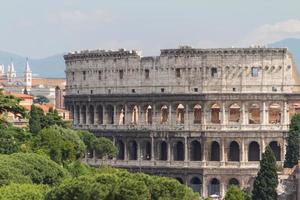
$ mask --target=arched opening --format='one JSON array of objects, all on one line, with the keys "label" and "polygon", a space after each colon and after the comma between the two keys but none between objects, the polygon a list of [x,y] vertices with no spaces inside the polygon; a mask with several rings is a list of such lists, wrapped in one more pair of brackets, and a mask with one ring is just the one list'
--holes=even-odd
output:
[{"label": "arched opening", "polygon": [[195,140],[191,142],[190,153],[190,157],[191,161],[200,161],[201,159],[201,145],[199,141]]},{"label": "arched opening", "polygon": [[89,124],[94,124],[94,108],[91,104],[89,107],[89,112],[88,110],[89,116]]},{"label": "arched opening", "polygon": [[119,160],[124,160],[125,156],[124,145],[123,141],[119,140],[117,143],[117,147],[118,151],[117,158]]},{"label": "arched opening", "polygon": [[281,123],[281,108],[279,104],[275,103],[274,103],[270,105],[269,108],[269,123],[272,124],[277,124]]},{"label": "arched opening", "polygon": [[151,143],[149,141],[145,141],[143,144],[142,155],[143,155],[143,159],[146,160],[151,160]]},{"label": "arched opening", "polygon": [[112,105],[108,105],[106,108],[107,120],[107,124],[114,124],[114,107]]},{"label": "arched opening", "polygon": [[168,120],[168,116],[169,112],[168,111],[168,107],[165,105],[161,107],[161,123],[166,123]]},{"label": "arched opening", "polygon": [[133,107],[132,114],[132,124],[136,125],[137,123],[138,125],[138,113],[139,111],[137,106],[136,105]]},{"label": "arched opening", "polygon": [[258,104],[254,104],[250,105],[250,106],[248,110],[248,123],[251,124],[260,124],[260,108]]},{"label": "arched opening", "polygon": [[123,106],[121,104],[119,107],[118,105],[117,115],[119,116],[119,120],[118,124],[120,125],[124,125],[125,123],[125,110]]},{"label": "arched opening", "polygon": [[100,105],[99,104],[97,108],[98,122],[96,123],[100,124],[103,124],[103,107]]},{"label": "arched opening", "polygon": [[211,107],[211,123],[220,124],[220,106],[217,104],[213,104]]},{"label": "arched opening", "polygon": [[235,186],[239,187],[239,181],[235,178],[231,178],[229,181],[228,186]]},{"label": "arched opening", "polygon": [[182,178],[181,177],[177,177],[175,178],[179,183],[183,184],[184,182]]},{"label": "arched opening", "polygon": [[86,106],[85,105],[81,107],[81,114],[82,120],[82,124],[86,124]]},{"label": "arched opening", "polygon": [[76,106],[76,110],[75,113],[76,111],[76,116],[77,124],[81,123],[80,122],[80,107],[78,106]]},{"label": "arched opening", "polygon": [[249,144],[248,153],[248,161],[259,161],[260,159],[260,148],[258,143],[254,141]]},{"label": "arched opening", "polygon": [[177,123],[179,124],[183,124],[184,122],[184,111],[185,113],[184,106],[181,104],[179,104],[176,110],[176,115]]},{"label": "arched opening", "polygon": [[218,179],[214,178],[210,181],[208,191],[209,191],[209,195],[220,195],[220,181]]},{"label": "arched opening", "polygon": [[159,153],[159,160],[164,160],[165,162],[168,158],[168,154],[167,143],[164,141],[163,140],[160,144]]},{"label": "arched opening", "polygon": [[276,160],[277,161],[281,161],[281,150],[280,145],[275,141],[271,141],[269,145],[273,152],[275,156]]},{"label": "arched opening", "polygon": [[153,114],[152,108],[149,104],[149,106],[147,106],[146,111],[146,116],[145,114],[146,119],[146,123],[150,125],[152,124],[152,120]]},{"label": "arched opening", "polygon": [[220,161],[220,147],[218,142],[214,141],[213,141],[211,145],[211,156],[210,154],[211,161]]},{"label": "arched opening", "polygon": [[201,124],[202,113],[201,106],[198,104],[194,106],[194,124]]},{"label": "arched opening", "polygon": [[137,160],[137,145],[136,141],[132,140],[134,141],[130,141],[128,144],[129,152],[128,150],[129,154],[129,160]]},{"label": "arched opening", "polygon": [[229,108],[229,122],[233,122],[238,123],[240,120],[240,106],[236,103],[232,104]]},{"label": "arched opening", "polygon": [[193,177],[190,181],[190,186],[194,192],[196,192],[200,193],[202,187],[202,183],[200,179],[197,177]]},{"label": "arched opening", "polygon": [[230,144],[229,151],[229,155],[228,160],[231,161],[240,161],[240,152],[239,145],[236,141],[232,141]]},{"label": "arched opening", "polygon": [[175,143],[173,151],[174,155],[174,161],[183,161],[184,159],[184,146],[183,142],[179,141]]}]

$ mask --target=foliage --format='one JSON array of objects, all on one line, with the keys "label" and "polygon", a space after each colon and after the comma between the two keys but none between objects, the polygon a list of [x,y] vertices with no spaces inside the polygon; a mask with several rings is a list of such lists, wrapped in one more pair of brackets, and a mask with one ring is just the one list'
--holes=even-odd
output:
[{"label": "foliage", "polygon": [[288,134],[286,152],[285,156],[284,167],[288,168],[292,168],[293,167],[298,163],[299,157],[299,150],[300,146],[299,142],[300,138],[300,114],[295,114],[297,115],[294,115],[291,121],[289,133]]},{"label": "foliage", "polygon": [[5,155],[0,155],[0,185],[5,185],[11,183],[27,183],[46,184],[50,184],[50,185],[58,183],[65,177],[68,176],[67,171],[57,164],[49,159],[40,155],[31,153],[15,153],[17,154]]},{"label": "foliage", "polygon": [[225,200],[247,200],[246,196],[247,194],[241,190],[240,189],[239,187],[235,186],[230,186],[228,190],[226,192],[225,196]]},{"label": "foliage", "polygon": [[30,133],[27,132],[22,129],[14,127],[11,125],[6,126],[2,124],[2,126],[0,123],[0,153],[4,154],[8,154],[15,153],[21,151],[27,151],[25,150],[29,148],[25,145],[26,141],[30,139]]},{"label": "foliage", "polygon": [[23,184],[11,184],[6,186],[0,187],[0,200],[44,200],[44,197],[45,195],[49,189],[49,187],[45,185],[24,184]]},{"label": "foliage", "polygon": [[34,103],[43,104],[49,103],[49,99],[47,97],[40,95],[39,95],[35,97],[33,101]]},{"label": "foliage", "polygon": [[43,116],[41,124],[42,129],[43,128],[47,128],[52,126],[55,125],[63,127],[66,127],[66,124],[59,115],[57,111],[58,110],[52,110],[54,109],[50,108],[47,114]]},{"label": "foliage", "polygon": [[199,199],[198,195],[192,192],[192,190],[172,179],[147,175],[140,173],[135,174],[127,172],[126,170],[122,170],[110,168],[101,168],[87,175],[72,179],[67,179],[60,185],[52,189],[46,196],[46,200],[55,200],[62,199],[66,200],[77,199],[121,200],[151,199],[156,200],[190,200]]},{"label": "foliage", "polygon": [[41,114],[40,110],[34,105],[32,105],[31,108],[30,112],[29,127],[30,132],[35,135],[40,131],[42,127],[41,126],[41,120],[43,113]]},{"label": "foliage", "polygon": [[277,198],[277,194],[276,190],[278,183],[278,179],[276,169],[276,160],[273,152],[269,146],[268,146],[262,156],[262,160],[260,162],[260,169],[256,178],[254,182],[252,194],[252,199],[255,200],[276,200]]},{"label": "foliage", "polygon": [[73,177],[79,177],[79,176],[91,174],[94,170],[86,164],[85,164],[78,160],[75,161],[65,166],[66,168],[72,176]]},{"label": "foliage", "polygon": [[12,113],[17,116],[24,118],[27,116],[26,113],[25,109],[24,107],[19,105],[19,103],[21,100],[21,99],[16,97],[12,95],[6,95],[3,93],[3,89],[0,89],[0,114],[8,113]]},{"label": "foliage", "polygon": [[49,156],[52,160],[60,164],[67,164],[72,162],[77,159],[81,158],[84,154],[85,146],[76,131],[56,126],[51,126],[53,127],[43,129],[39,133],[34,139],[33,143],[33,147],[35,150],[39,150],[43,152]]}]

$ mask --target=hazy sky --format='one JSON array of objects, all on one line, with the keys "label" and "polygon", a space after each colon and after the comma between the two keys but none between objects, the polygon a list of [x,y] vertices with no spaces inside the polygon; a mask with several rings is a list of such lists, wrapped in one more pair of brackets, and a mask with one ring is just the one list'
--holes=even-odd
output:
[{"label": "hazy sky", "polygon": [[8,51],[27,56],[38,58],[64,52],[83,49],[116,49],[121,48],[142,50],[143,55],[158,55],[161,48],[172,48],[181,45],[190,45],[201,48],[212,47],[248,46],[252,44],[265,44],[289,37],[300,37],[300,0],[166,0],[0,0],[0,50]]}]

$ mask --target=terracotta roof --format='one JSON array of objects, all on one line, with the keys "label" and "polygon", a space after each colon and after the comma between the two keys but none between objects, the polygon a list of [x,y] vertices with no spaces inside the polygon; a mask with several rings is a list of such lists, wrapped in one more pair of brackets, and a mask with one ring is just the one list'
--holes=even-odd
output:
[{"label": "terracotta roof", "polygon": [[7,91],[4,91],[4,94],[9,95],[15,96],[22,99],[33,99],[33,96],[27,94],[19,93],[15,93]]},{"label": "terracotta roof", "polygon": [[35,86],[42,85],[55,87],[57,86],[64,87],[66,83],[66,80],[62,78],[33,78],[32,81],[32,86]]},{"label": "terracotta roof", "polygon": [[[43,113],[47,113],[49,110],[49,109],[54,107],[54,105],[52,104],[33,104],[36,106],[40,108],[45,112]],[[23,107],[28,110],[30,111],[31,109],[31,105],[24,105]]]}]

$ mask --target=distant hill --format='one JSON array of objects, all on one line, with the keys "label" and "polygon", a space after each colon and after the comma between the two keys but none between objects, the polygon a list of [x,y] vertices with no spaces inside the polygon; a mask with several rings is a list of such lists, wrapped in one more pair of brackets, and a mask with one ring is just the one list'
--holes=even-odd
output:
[{"label": "distant hill", "polygon": [[[65,77],[65,72],[64,74],[65,66],[63,57],[63,53],[55,55],[40,59],[29,59],[29,63],[34,75],[42,77]],[[270,47],[287,47],[291,53],[292,52],[300,73],[300,39],[292,38],[288,38],[268,45]],[[26,57],[7,52],[0,51],[0,64],[4,64],[7,71],[7,65],[10,64],[10,60],[12,59],[16,70],[19,74],[23,73],[25,67]]]},{"label": "distant hill", "polygon": [[[65,66],[63,56],[63,54],[59,54],[55,55],[40,59],[33,59],[29,58],[29,62],[31,70],[32,70],[34,75],[42,77],[65,77],[65,72],[64,74]],[[7,65],[10,64],[11,60],[13,61],[15,69],[19,75],[24,72],[26,61],[26,57],[20,56],[12,53],[1,51],[0,52],[0,64],[4,64],[5,66],[5,70],[7,70]]]},{"label": "distant hill", "polygon": [[270,47],[287,47],[290,52],[292,53],[298,68],[299,73],[300,71],[300,39],[294,38],[289,38],[267,45]]}]

